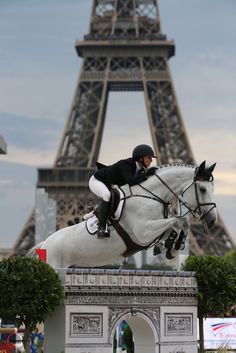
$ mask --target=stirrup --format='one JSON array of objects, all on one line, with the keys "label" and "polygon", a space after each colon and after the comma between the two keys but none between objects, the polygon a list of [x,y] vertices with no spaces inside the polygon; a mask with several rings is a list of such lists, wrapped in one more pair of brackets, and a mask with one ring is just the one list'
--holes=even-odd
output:
[{"label": "stirrup", "polygon": [[102,228],[98,230],[97,235],[97,239],[109,238],[110,236],[110,231],[106,228]]},{"label": "stirrup", "polygon": [[98,239],[102,239],[105,238],[105,229],[104,228],[100,228],[99,230],[98,228],[97,237]]},{"label": "stirrup", "polygon": [[105,230],[105,238],[109,238],[110,236],[110,229],[109,231],[108,226]]}]

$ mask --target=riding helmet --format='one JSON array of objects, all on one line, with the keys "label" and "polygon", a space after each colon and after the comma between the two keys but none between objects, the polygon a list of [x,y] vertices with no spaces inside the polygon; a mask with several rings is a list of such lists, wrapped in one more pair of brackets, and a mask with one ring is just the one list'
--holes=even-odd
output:
[{"label": "riding helmet", "polygon": [[154,153],[153,149],[149,146],[144,144],[142,144],[135,147],[132,154],[132,158],[135,160],[137,160],[142,157],[147,156],[154,157],[152,158],[157,158],[154,154]]}]

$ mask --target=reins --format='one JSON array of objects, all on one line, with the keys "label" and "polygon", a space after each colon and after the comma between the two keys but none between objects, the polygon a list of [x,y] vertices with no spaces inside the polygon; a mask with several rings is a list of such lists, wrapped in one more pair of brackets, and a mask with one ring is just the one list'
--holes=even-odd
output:
[{"label": "reins", "polygon": [[196,180],[194,179],[192,183],[182,192],[181,197],[172,190],[169,186],[159,175],[155,174],[155,175],[168,190],[175,196],[178,201],[180,206],[180,210],[182,210],[181,206],[182,206],[186,207],[188,211],[184,214],[180,214],[180,216],[174,215],[173,213],[173,216],[177,218],[181,218],[187,215],[188,212],[192,214],[194,218],[198,218],[195,213],[198,208],[198,206],[194,209],[191,208],[182,198],[185,192],[194,184],[195,186],[196,197],[198,205],[199,205],[199,201],[197,193],[196,184]]},{"label": "reins", "polygon": [[164,208],[163,214],[164,218],[167,218],[168,216],[168,207],[171,203],[164,200],[160,198],[160,197],[149,190],[142,185],[141,184],[137,184],[138,186],[153,196],[154,197],[152,197],[145,195],[133,194],[131,186],[129,186],[130,191],[130,195],[125,197],[125,199],[127,199],[133,197],[140,197],[150,199],[154,201],[158,202],[162,204]]},{"label": "reins", "polygon": [[[201,206],[207,206],[212,205],[212,207],[207,213],[211,212],[212,209],[216,207],[216,204],[212,202],[210,203],[200,203],[196,183],[197,180],[195,176],[194,179],[192,183],[184,190],[180,196],[175,192],[172,189],[158,174],[154,174],[154,175],[173,195],[178,201],[180,206],[180,211],[181,209],[180,215],[172,214],[171,212],[171,215],[177,218],[181,218],[185,216],[189,213],[196,219],[202,219],[203,215],[203,213],[201,210]],[[129,186],[130,194],[130,195],[124,197],[124,199],[128,199],[132,197],[140,197],[150,199],[154,201],[156,201],[162,204],[164,209],[163,214],[164,218],[168,218],[168,214],[170,213],[169,208],[171,204],[171,202],[163,200],[157,195],[146,188],[142,185],[141,184],[137,184],[137,185],[151,195],[152,195],[152,197],[150,196],[137,194],[133,194],[131,186]],[[197,206],[193,210],[183,199],[183,197],[184,193],[194,184],[196,198],[197,202]],[[182,213],[182,206],[184,206],[187,210],[188,211],[183,214]]]}]

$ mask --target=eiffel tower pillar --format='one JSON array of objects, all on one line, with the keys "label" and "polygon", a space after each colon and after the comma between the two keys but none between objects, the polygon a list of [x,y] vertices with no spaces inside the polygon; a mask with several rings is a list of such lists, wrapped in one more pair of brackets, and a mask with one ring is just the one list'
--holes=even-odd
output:
[{"label": "eiffel tower pillar", "polygon": [[[78,54],[83,60],[76,90],[66,125],[53,168],[39,169],[37,186],[46,190],[51,198],[55,199],[57,204],[57,227],[61,228],[79,221],[89,205],[94,204],[95,198],[89,191],[88,181],[95,168],[95,163],[98,158],[107,108],[108,95],[110,91],[144,91],[148,119],[154,148],[160,163],[176,163],[195,164],[194,158],[179,107],[172,81],[168,60],[175,54],[175,43],[171,41],[161,32],[160,17],[157,0],[94,0],[91,15],[89,33],[84,36],[84,40],[76,42],[76,49]],[[190,238],[190,250],[192,254],[208,253],[222,255],[233,247],[233,242],[220,218],[212,232],[206,231],[201,224],[192,223]],[[33,212],[14,247],[13,251],[23,253],[34,244],[34,217]]]}]

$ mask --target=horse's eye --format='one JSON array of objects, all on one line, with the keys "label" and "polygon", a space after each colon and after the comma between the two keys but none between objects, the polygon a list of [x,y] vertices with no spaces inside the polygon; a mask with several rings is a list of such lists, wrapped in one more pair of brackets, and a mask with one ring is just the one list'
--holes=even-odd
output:
[{"label": "horse's eye", "polygon": [[206,193],[206,189],[202,187],[200,187],[200,192],[202,193]]}]

